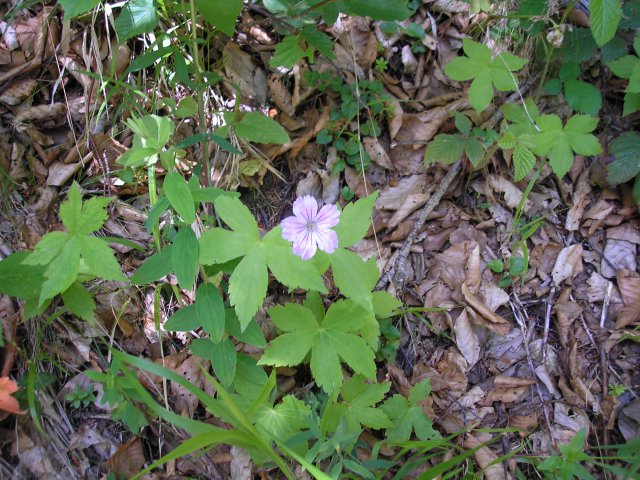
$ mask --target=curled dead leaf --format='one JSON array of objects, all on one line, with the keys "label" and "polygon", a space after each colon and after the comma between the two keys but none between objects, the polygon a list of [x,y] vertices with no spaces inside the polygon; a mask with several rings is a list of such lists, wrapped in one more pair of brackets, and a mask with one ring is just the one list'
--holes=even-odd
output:
[{"label": "curled dead leaf", "polygon": [[480,315],[488,322],[481,322],[482,325],[501,335],[506,335],[511,330],[511,326],[509,322],[501,316],[493,312],[477,297],[470,291],[465,281],[464,283],[463,281],[461,289],[467,303]]},{"label": "curled dead leaf", "polygon": [[574,276],[583,271],[582,257],[583,253],[583,249],[582,244],[576,244],[563,248],[558,255],[552,273],[553,282],[558,286],[565,280]]}]

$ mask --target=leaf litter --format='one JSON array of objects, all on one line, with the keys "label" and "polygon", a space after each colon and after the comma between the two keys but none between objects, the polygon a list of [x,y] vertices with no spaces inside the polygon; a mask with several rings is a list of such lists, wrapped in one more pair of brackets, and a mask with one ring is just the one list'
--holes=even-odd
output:
[{"label": "leaf litter", "polygon": [[[399,405],[422,411],[446,434],[473,427],[498,428],[509,425],[531,435],[532,453],[552,452],[583,428],[631,439],[640,436],[638,346],[625,340],[640,323],[639,222],[624,187],[599,189],[597,164],[582,163],[558,186],[546,168],[520,210],[526,183],[512,183],[507,163],[492,157],[486,173],[457,175],[413,237],[403,265],[404,286],[399,291],[392,281],[384,285],[412,309],[401,317],[398,360],[378,365],[377,377],[390,381]],[[426,51],[414,54],[403,33],[383,34],[379,23],[345,16],[328,32],[333,42],[334,63],[300,61],[287,73],[272,71],[269,61],[276,32],[252,26],[244,43],[228,42],[218,50],[224,58],[222,104],[233,105],[237,88],[245,104],[253,108],[273,102],[273,115],[288,129],[293,141],[280,147],[242,145],[245,157],[219,151],[221,161],[213,176],[222,185],[255,189],[251,206],[263,228],[280,223],[297,191],[331,203],[352,193],[358,199],[378,189],[370,236],[351,249],[365,258],[373,256],[383,277],[392,270],[409,235],[447,171],[435,164],[422,171],[424,148],[437,134],[452,131],[451,112],[467,112],[477,126],[482,123],[440,68],[457,55],[475,19],[466,2],[434,1],[419,9],[413,22],[439,30],[424,37]],[[0,50],[2,121],[0,165],[14,186],[2,191],[2,255],[33,247],[46,233],[62,229],[56,208],[75,178],[85,178],[85,193],[115,195],[103,234],[127,239],[144,248],[153,241],[144,224],[148,199],[144,177],[134,188],[112,175],[121,168],[115,161],[132,146],[132,134],[126,129],[115,135],[107,127],[123,115],[117,100],[97,91],[93,77],[116,61],[115,70],[123,73],[135,59],[128,46],[110,42],[106,31],[73,22],[60,32],[50,15],[62,15],[46,7],[25,11],[5,34]],[[193,303],[194,293],[178,288],[175,277],[166,280],[176,288],[157,312],[152,291],[137,290],[111,281],[91,286],[98,306],[95,326],[84,328],[68,315],[53,319],[45,339],[28,339],[39,327],[3,295],[2,325],[4,338],[0,411],[21,413],[13,396],[18,386],[7,375],[23,377],[29,368],[25,359],[41,348],[76,375],[66,379],[44,358],[36,358],[35,368],[55,380],[37,393],[41,402],[56,398],[42,413],[43,425],[56,448],[51,452],[43,436],[28,421],[18,420],[13,440],[5,444],[15,474],[28,473],[38,478],[57,478],[54,472],[100,479],[101,464],[128,477],[161,455],[153,443],[159,439],[176,446],[182,433],[168,433],[160,423],[152,426],[148,438],[132,436],[106,416],[98,400],[85,410],[70,411],[64,396],[82,387],[104,395],[82,372],[108,368],[98,343],[103,340],[169,368],[197,385],[208,386],[201,373],[210,363],[188,352],[185,336],[156,331],[179,305]],[[379,78],[384,86],[388,111],[381,134],[362,137],[363,148],[374,163],[363,174],[357,164],[335,174],[336,152],[317,143],[339,101],[305,82],[305,71],[325,72],[334,68],[349,86],[362,79]],[[212,478],[249,478],[254,467],[248,457],[234,448],[219,447],[201,456],[181,460],[172,465],[172,473],[208,475]],[[471,449],[486,478],[513,478],[512,463],[494,463],[518,443],[516,434],[506,434],[501,445],[483,446],[493,434],[476,432],[462,435],[461,445]],[[511,276],[509,285],[500,286],[504,275],[488,267],[497,260],[509,270],[509,262],[526,254],[513,243],[516,220],[524,212],[526,219],[541,213],[543,220],[529,238],[529,268]],[[197,398],[176,383],[141,376],[141,382],[181,415],[206,415]],[[135,247],[120,245],[116,251],[129,275],[143,262]],[[432,390],[418,405],[410,394],[429,378]],[[374,68],[379,44],[390,68],[377,74]],[[189,169],[199,151],[188,152],[184,168]],[[93,142],[79,142],[83,127],[89,130]],[[3,427],[16,424],[16,418],[3,414]],[[623,394],[611,396],[610,386],[623,385]],[[290,389],[301,388],[294,369]],[[77,39],[88,32],[89,49]],[[165,88],[163,97],[185,95]],[[271,288],[269,303],[280,294]],[[264,331],[274,328],[265,316]],[[365,432],[376,442],[376,431]]]}]

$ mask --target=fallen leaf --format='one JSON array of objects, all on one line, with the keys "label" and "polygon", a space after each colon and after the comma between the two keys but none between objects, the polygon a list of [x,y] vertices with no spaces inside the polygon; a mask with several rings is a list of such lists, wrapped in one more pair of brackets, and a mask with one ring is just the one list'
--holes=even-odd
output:
[{"label": "fallen leaf", "polygon": [[466,283],[463,281],[461,289],[467,303],[480,315],[488,322],[479,322],[484,326],[501,335],[506,335],[511,329],[510,323],[505,319],[499,315],[491,311],[481,300],[471,293]]},{"label": "fallen leaf", "polygon": [[576,244],[563,248],[558,255],[552,273],[553,282],[558,286],[565,280],[574,276],[583,271],[582,259],[583,249],[582,244]]},{"label": "fallen leaf", "polygon": [[25,414],[27,410],[21,410],[18,401],[11,395],[19,390],[16,382],[7,377],[2,377],[0,380],[0,411],[2,411],[14,414]]}]

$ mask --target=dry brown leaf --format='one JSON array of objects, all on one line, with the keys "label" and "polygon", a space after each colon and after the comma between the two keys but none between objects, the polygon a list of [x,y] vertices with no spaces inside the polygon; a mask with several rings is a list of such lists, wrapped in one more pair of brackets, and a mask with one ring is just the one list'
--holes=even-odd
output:
[{"label": "dry brown leaf", "polygon": [[375,203],[376,209],[387,210],[397,210],[402,207],[409,197],[423,192],[427,184],[427,176],[424,174],[418,174],[404,177],[397,183],[386,187],[381,191]]},{"label": "dry brown leaf", "polygon": [[0,96],[0,102],[13,106],[21,103],[32,95],[37,85],[37,80],[30,78],[25,78],[12,83]]},{"label": "dry brown leaf", "polygon": [[420,148],[427,142],[433,138],[441,127],[448,119],[448,112],[445,108],[440,108],[441,114],[432,119],[427,113],[415,114],[403,114],[402,125],[395,137],[395,141],[412,145],[414,149]]},{"label": "dry brown leaf", "polygon": [[474,330],[467,313],[467,309],[465,309],[454,322],[455,341],[458,348],[464,357],[468,364],[468,368],[471,368],[478,362],[480,354],[480,342],[478,336]]},{"label": "dry brown leaf", "polygon": [[[511,182],[501,176],[490,174],[488,177],[488,183],[493,190],[498,192],[503,193],[506,205],[512,209],[516,209],[522,199],[522,192]],[[523,210],[526,212],[531,208],[531,202],[527,199],[524,204]]]},{"label": "dry brown leaf", "polygon": [[[203,360],[195,355],[192,355],[179,365],[174,371],[185,378],[185,379],[198,388],[203,388],[204,380],[201,367],[207,369],[209,366],[209,362]],[[199,403],[198,398],[189,390],[177,383],[171,382],[171,391],[175,398],[176,411],[181,412],[187,411],[189,415],[193,415]]]},{"label": "dry brown leaf", "polygon": [[589,184],[589,176],[590,170],[585,169],[578,179],[576,187],[572,197],[573,203],[567,214],[565,224],[565,228],[570,231],[574,231],[578,230],[581,221],[586,207],[589,201],[589,193],[591,192],[591,188]]},{"label": "dry brown leaf", "polygon": [[499,375],[494,378],[494,386],[497,388],[512,388],[533,385],[536,383],[536,380],[532,378],[528,378],[514,377],[503,375]]},{"label": "dry brown leaf", "polygon": [[394,140],[396,136],[402,125],[403,119],[403,110],[400,102],[396,101],[390,102],[393,113],[389,122],[389,134],[391,139]]},{"label": "dry brown leaf", "polygon": [[480,246],[478,244],[471,252],[467,260],[465,271],[465,281],[471,293],[478,294],[481,282],[480,250]]},{"label": "dry brown leaf", "polygon": [[25,414],[26,410],[20,410],[19,402],[11,395],[19,390],[16,382],[7,377],[2,377],[0,380],[0,411],[16,414]]},{"label": "dry brown leaf", "polygon": [[239,86],[242,98],[255,100],[258,104],[262,105],[266,103],[268,90],[267,79],[265,73],[255,62],[250,54],[244,51],[233,42],[228,42],[223,49],[225,75],[231,84],[229,87],[235,97],[235,85]]},{"label": "dry brown leaf", "polygon": [[232,458],[230,462],[230,474],[232,479],[237,480],[252,480],[252,476],[253,462],[248,452],[243,448],[232,446],[230,452]]},{"label": "dry brown leaf", "polygon": [[284,112],[292,118],[295,114],[295,108],[293,105],[292,96],[282,81],[281,77],[275,73],[268,76],[268,84],[273,102]]},{"label": "dry brown leaf", "polygon": [[145,458],[143,450],[143,445],[139,437],[134,436],[127,442],[119,446],[117,450],[109,459],[107,463],[110,472],[116,473],[117,478],[122,475],[126,478],[130,478],[139,473],[145,463]]},{"label": "dry brown leaf", "polygon": [[618,415],[618,425],[622,434],[627,441],[634,439],[640,438],[640,399],[636,398],[621,409]]},{"label": "dry brown leaf", "polygon": [[558,286],[565,280],[569,278],[572,278],[583,271],[582,257],[583,253],[583,249],[582,244],[576,244],[562,249],[558,255],[552,273],[553,282]]},{"label": "dry brown leaf", "polygon": [[524,399],[528,395],[529,387],[527,386],[523,386],[519,387],[499,388],[489,391],[487,395],[480,404],[488,406],[497,401],[505,403],[509,403],[518,402]]},{"label": "dry brown leaf", "polygon": [[556,323],[558,330],[558,336],[562,345],[566,347],[569,341],[569,333],[574,320],[582,314],[582,308],[577,304],[569,299],[571,292],[571,288],[564,288],[553,307],[553,311],[556,316]]},{"label": "dry brown leaf", "polygon": [[601,274],[608,278],[612,278],[616,276],[616,272],[620,269],[625,269],[635,271],[638,265],[636,252],[637,248],[635,244],[629,241],[623,240],[608,239],[606,242],[601,263]]},{"label": "dry brown leaf", "polygon": [[492,311],[496,311],[501,306],[508,304],[510,298],[506,291],[500,288],[496,285],[492,283],[484,283],[480,289],[480,297],[485,305]]},{"label": "dry brown leaf", "polygon": [[625,305],[631,305],[640,303],[640,275],[634,271],[626,269],[620,269],[617,273],[616,278],[621,298]]},{"label": "dry brown leaf", "polygon": [[386,150],[382,146],[379,142],[377,138],[373,137],[365,137],[362,141],[364,147],[366,151],[370,156],[373,162],[386,169],[392,169],[393,167],[392,163]]},{"label": "dry brown leaf", "polygon": [[505,319],[499,315],[491,311],[481,300],[471,293],[467,285],[463,281],[461,288],[462,292],[467,303],[488,322],[481,322],[482,325],[501,335],[506,335],[511,329],[510,323]]},{"label": "dry brown leaf", "polygon": [[[391,230],[395,229],[398,225],[410,216],[414,212],[426,204],[431,195],[431,192],[423,192],[414,195],[410,195],[399,209],[394,212],[394,213],[387,223],[387,228]],[[389,241],[393,241],[391,238],[398,238],[398,240],[407,237],[398,237],[397,233],[392,236]],[[407,222],[413,225],[412,218]]]},{"label": "dry brown leaf", "polygon": [[[505,474],[505,469],[501,463],[492,464],[498,457],[490,448],[485,446],[480,448],[474,453],[474,457],[482,470],[485,480],[510,480],[511,476]],[[487,438],[479,438],[476,436],[482,434],[467,434],[464,443],[464,448],[471,449],[478,447],[488,440]]]}]

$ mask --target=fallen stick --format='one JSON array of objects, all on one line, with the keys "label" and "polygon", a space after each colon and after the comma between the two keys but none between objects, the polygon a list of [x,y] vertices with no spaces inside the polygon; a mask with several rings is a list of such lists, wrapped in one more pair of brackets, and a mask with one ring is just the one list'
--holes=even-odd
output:
[{"label": "fallen stick", "polygon": [[376,286],[376,290],[383,288],[389,282],[396,287],[396,291],[402,293],[406,279],[406,263],[408,255],[418,233],[424,225],[429,215],[440,202],[444,194],[461,169],[462,163],[459,161],[452,165],[440,184],[429,199],[420,212],[412,228],[407,237],[398,251],[394,264],[382,277]]}]

